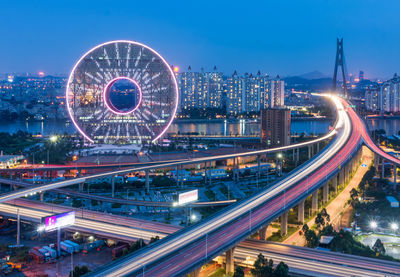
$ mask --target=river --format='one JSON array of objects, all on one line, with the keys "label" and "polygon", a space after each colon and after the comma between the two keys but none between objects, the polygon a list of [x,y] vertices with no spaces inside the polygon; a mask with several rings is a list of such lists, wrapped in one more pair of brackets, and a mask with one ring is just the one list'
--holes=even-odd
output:
[{"label": "river", "polygon": [[[201,120],[193,122],[183,121],[177,121],[173,123],[168,131],[170,133],[181,133],[196,132],[205,135],[260,135],[260,128],[259,123],[251,120],[246,120],[245,119],[232,121],[226,120]],[[5,122],[0,122],[0,132],[14,133],[20,130],[35,134],[39,133],[44,135],[61,134],[65,132],[71,134],[77,131],[71,122],[58,120],[59,121],[27,121]],[[321,134],[329,132],[330,120],[293,120],[291,124],[291,130],[292,134],[300,134],[304,132],[308,134]]]}]

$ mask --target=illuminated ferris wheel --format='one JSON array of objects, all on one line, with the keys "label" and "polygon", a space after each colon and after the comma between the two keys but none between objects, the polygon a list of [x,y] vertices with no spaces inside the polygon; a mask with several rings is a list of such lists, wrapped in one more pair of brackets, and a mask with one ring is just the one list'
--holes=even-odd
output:
[{"label": "illuminated ferris wheel", "polygon": [[132,41],[119,40],[121,41],[111,41],[97,46],[83,55],[73,68],[68,80],[66,94],[67,109],[74,124],[80,133],[92,143],[107,143],[138,144],[155,141],[163,135],[171,124],[176,112],[178,103],[178,86],[173,72],[171,68],[162,56],[148,46]]}]

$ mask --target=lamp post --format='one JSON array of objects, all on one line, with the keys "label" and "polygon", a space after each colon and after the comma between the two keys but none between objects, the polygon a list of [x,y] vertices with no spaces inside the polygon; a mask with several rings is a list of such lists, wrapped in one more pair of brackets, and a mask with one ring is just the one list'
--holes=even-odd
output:
[{"label": "lamp post", "polygon": [[399,228],[398,224],[396,222],[392,222],[390,225],[390,227],[394,232],[398,232],[397,231]]},{"label": "lamp post", "polygon": [[372,230],[375,231],[378,226],[377,222],[373,220],[373,221],[370,222],[369,225]]},{"label": "lamp post", "polygon": [[277,161],[277,163],[279,166],[278,176],[281,176],[282,174],[282,163],[283,155],[281,152],[277,154],[278,163]]}]

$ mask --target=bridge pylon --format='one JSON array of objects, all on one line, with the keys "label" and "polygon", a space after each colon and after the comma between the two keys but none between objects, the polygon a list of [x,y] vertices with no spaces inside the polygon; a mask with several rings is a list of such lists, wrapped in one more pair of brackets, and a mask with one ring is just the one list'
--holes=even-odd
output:
[{"label": "bridge pylon", "polygon": [[343,83],[343,93],[346,98],[347,98],[347,87],[346,76],[345,63],[343,47],[343,38],[339,39],[338,37],[337,39],[337,48],[336,55],[334,72],[333,77],[332,89],[334,92],[337,91],[337,75],[339,68],[340,65],[341,69]]}]

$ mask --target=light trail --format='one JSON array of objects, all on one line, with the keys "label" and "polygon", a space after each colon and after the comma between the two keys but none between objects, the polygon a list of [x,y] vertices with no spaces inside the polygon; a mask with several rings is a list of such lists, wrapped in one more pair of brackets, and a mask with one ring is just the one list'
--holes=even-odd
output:
[{"label": "light trail", "polygon": [[[231,244],[252,232],[252,221],[255,228],[270,218],[277,215],[290,204],[289,201],[296,201],[309,194],[317,182],[325,181],[328,177],[323,167],[329,165],[329,171],[338,170],[338,166],[346,162],[349,155],[357,146],[358,137],[354,137],[349,143],[354,144],[343,153],[342,149],[351,136],[352,130],[350,119],[339,98],[330,97],[337,108],[338,120],[334,132],[339,134],[330,145],[314,158],[305,164],[297,168],[285,178],[270,188],[229,207],[211,218],[166,238],[158,243],[131,256],[114,263],[94,273],[104,276],[120,276],[140,274],[147,267],[146,276],[172,276],[184,274],[198,264],[206,261],[222,251]],[[180,265],[167,270],[169,264]],[[181,252],[185,254],[187,259],[183,259]],[[314,177],[308,183],[308,176]],[[209,245],[209,249],[205,250],[205,245]],[[204,256],[204,252],[208,253],[208,257]],[[205,236],[208,241],[203,242]],[[304,182],[296,186],[300,181]],[[335,156],[339,157],[332,160]]]}]

